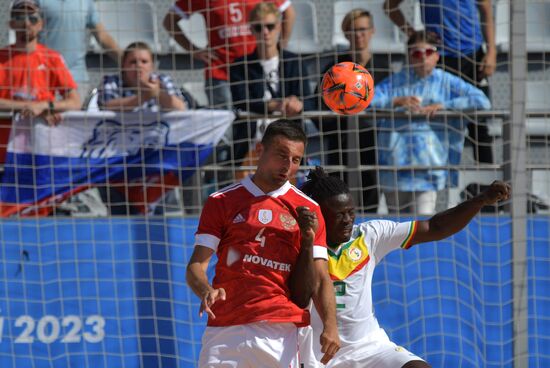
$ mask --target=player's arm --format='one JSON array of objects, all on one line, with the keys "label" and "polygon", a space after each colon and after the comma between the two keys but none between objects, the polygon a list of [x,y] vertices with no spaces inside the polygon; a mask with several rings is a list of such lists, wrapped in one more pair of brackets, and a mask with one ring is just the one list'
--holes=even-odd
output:
[{"label": "player's arm", "polygon": [[226,297],[224,288],[215,289],[209,284],[206,272],[208,265],[213,254],[214,250],[208,247],[196,245],[190,260],[187,266],[186,275],[186,280],[188,285],[201,300],[201,304],[199,312],[199,316],[202,316],[203,312],[206,312],[210,318],[214,319],[216,318],[210,307],[218,300],[225,300]]},{"label": "player's arm", "polygon": [[484,206],[491,205],[502,200],[506,200],[510,197],[511,187],[507,184],[501,181],[494,181],[486,190],[474,197],[465,201],[454,207],[438,213],[428,220],[417,222],[417,229],[411,241],[411,244],[416,244],[424,242],[436,241],[447,237],[456,233],[465,227],[470,221]]},{"label": "player's arm", "polygon": [[338,351],[340,347],[340,342],[336,318],[336,303],[333,283],[328,272],[328,265],[326,259],[318,258],[314,260],[317,277],[319,281],[317,290],[312,294],[313,302],[323,324],[323,331],[320,337],[321,350],[324,354],[320,363],[326,364]]},{"label": "player's arm", "polygon": [[282,27],[281,38],[280,42],[282,47],[286,47],[290,39],[293,27],[295,22],[296,16],[296,12],[292,4],[285,10],[282,15]]},{"label": "player's arm", "polygon": [[69,89],[63,93],[63,98],[59,100],[53,102],[52,110],[56,112],[68,111],[73,110],[80,110],[81,106],[81,102],[80,97],[78,93],[75,89]]},{"label": "player's arm", "polygon": [[486,53],[479,67],[479,71],[483,73],[484,76],[489,76],[493,74],[496,68],[496,57],[497,55],[495,37],[495,28],[494,24],[492,3],[491,0],[483,0],[477,2],[479,12],[482,31],[487,48]]},{"label": "player's arm", "polygon": [[300,251],[295,265],[290,275],[289,279],[290,299],[301,308],[305,308],[308,306],[314,291],[317,289],[318,283],[314,264],[313,245],[318,224],[316,214],[312,212],[307,207],[301,206],[296,209],[297,213],[297,220],[300,228],[301,238],[301,242]]},{"label": "player's arm", "polygon": [[181,29],[178,25],[178,23],[183,17],[174,10],[170,10],[166,15],[163,21],[163,25],[171,37],[182,47],[190,52],[193,58],[200,60],[206,63],[209,63],[211,59],[216,59],[218,58],[213,51],[206,49],[202,49],[194,44]]},{"label": "player's arm", "polygon": [[108,32],[102,23],[97,23],[94,28],[90,29],[92,34],[99,44],[107,53],[110,57],[118,63],[121,61],[122,53],[117,43],[114,39]]},{"label": "player's arm", "polygon": [[410,36],[414,31],[414,29],[407,21],[404,15],[400,9],[399,6],[402,0],[385,0],[384,5],[384,10],[386,14],[394,24],[398,26],[405,34]]}]

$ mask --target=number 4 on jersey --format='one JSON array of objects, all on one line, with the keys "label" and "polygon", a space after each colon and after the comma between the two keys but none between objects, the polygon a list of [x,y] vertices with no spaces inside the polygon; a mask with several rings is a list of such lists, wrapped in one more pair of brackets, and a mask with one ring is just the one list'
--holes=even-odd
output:
[{"label": "number 4 on jersey", "polygon": [[256,241],[260,242],[261,247],[264,247],[265,245],[265,241],[266,239],[264,235],[263,234],[265,230],[265,227],[258,232],[258,233],[255,238]]}]

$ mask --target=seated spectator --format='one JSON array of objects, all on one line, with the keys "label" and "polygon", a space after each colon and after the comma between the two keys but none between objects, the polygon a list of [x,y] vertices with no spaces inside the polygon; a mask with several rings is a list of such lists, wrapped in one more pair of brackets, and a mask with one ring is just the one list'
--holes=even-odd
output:
[{"label": "seated spectator", "polygon": [[[120,75],[104,76],[103,85],[99,93],[98,103],[100,108],[106,110],[140,111],[147,110],[154,112],[163,111],[179,111],[186,110],[188,103],[185,99],[180,89],[176,87],[170,76],[156,73],[154,69],[153,53],[148,45],[142,42],[134,42],[125,49],[122,59],[122,70]],[[165,198],[170,197],[174,198],[173,192],[180,186],[179,179],[173,174],[169,173],[164,175],[156,175],[138,179],[131,183],[111,183],[110,188],[101,188],[101,196],[109,205],[111,214],[159,213],[156,205],[164,201],[164,205],[177,206],[172,203],[166,203]]]},{"label": "seated spectator", "polygon": [[[328,65],[321,75],[321,79],[327,70],[337,63],[349,61],[364,66],[371,74],[376,84],[388,76],[390,68],[387,55],[373,55],[370,50],[370,42],[375,33],[374,19],[368,10],[357,8],[347,13],[342,21],[341,28],[345,36],[350,43],[350,48],[348,52],[336,54],[335,60]],[[340,124],[339,118],[324,118],[317,120],[317,127],[321,132],[324,139],[324,146],[326,153],[326,165],[340,165],[348,162],[346,153],[348,133],[345,129],[345,124]],[[376,165],[376,133],[374,125],[364,121],[359,132],[360,160],[360,165]],[[363,189],[361,206],[365,212],[377,212],[379,200],[378,196],[377,171],[363,170],[361,174],[361,185]],[[321,102],[322,109],[328,109],[325,105]],[[322,96],[319,89],[318,96]]]},{"label": "seated spectator", "polygon": [[186,109],[186,102],[180,89],[176,87],[170,76],[156,73],[154,63],[152,50],[145,42],[134,42],[125,49],[122,58],[122,70],[120,75],[104,76],[103,85],[100,90],[98,102],[100,108],[106,110],[127,110],[131,111],[146,110],[156,111],[163,110],[177,110],[181,111]]},{"label": "seated spectator", "polygon": [[[266,115],[279,112],[288,117],[296,116],[304,110],[314,108],[314,101],[309,84],[304,76],[307,75],[296,54],[282,49],[279,45],[281,30],[281,14],[275,3],[258,3],[249,15],[249,22],[252,33],[256,39],[257,47],[254,52],[236,60],[230,68],[230,77],[232,97],[235,108],[260,114]],[[240,162],[249,150],[251,141],[260,136],[268,121],[264,120],[234,125],[233,133],[235,161]]]},{"label": "seated spectator", "polygon": [[[77,86],[59,53],[38,43],[38,36],[42,29],[43,23],[38,4],[31,0],[16,0],[11,3],[9,27],[15,31],[15,44],[0,50],[0,111],[20,112],[22,116],[33,118],[42,118],[51,125],[56,125],[61,120],[59,112],[80,109],[80,99],[76,90]],[[11,121],[0,121],[0,163],[4,162],[6,145],[8,141],[11,127]]]},{"label": "seated spectator", "polygon": [[490,109],[490,102],[482,91],[460,78],[441,69],[436,68],[439,58],[437,38],[432,33],[416,32],[409,37],[408,46],[409,67],[387,78],[378,84],[372,106],[382,108],[392,108],[409,111],[427,117],[423,119],[383,119],[379,121],[378,132],[378,159],[380,165],[403,166],[432,166],[434,169],[406,170],[380,170],[380,183],[390,210],[398,210],[425,215],[434,213],[438,191],[449,185],[456,184],[456,180],[448,169],[437,169],[442,166],[459,164],[464,144],[465,123],[459,118],[436,122],[429,118],[440,109]]}]

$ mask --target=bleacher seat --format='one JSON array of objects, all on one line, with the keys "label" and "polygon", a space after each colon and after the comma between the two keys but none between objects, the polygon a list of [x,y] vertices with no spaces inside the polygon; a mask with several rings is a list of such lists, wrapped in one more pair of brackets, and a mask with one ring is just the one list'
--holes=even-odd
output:
[{"label": "bleacher seat", "polygon": [[182,87],[193,97],[200,106],[209,106],[208,99],[205,90],[205,85],[204,81],[198,81],[196,82],[186,82],[182,83]]},{"label": "bleacher seat", "polygon": [[286,49],[299,54],[311,54],[320,52],[323,49],[319,43],[317,25],[317,17],[315,5],[310,1],[297,1],[292,3],[296,12],[296,19],[289,42]]},{"label": "bleacher seat", "polygon": [[[194,13],[188,18],[181,19],[178,23],[179,27],[194,45],[200,48],[205,48],[208,44],[207,34],[207,30],[204,18],[200,13]],[[172,51],[178,53],[187,53],[188,51],[184,49],[171,37],[169,41],[169,46]]]},{"label": "bleacher seat", "polygon": [[[137,41],[145,42],[152,48],[153,52],[157,53],[161,51],[158,34],[156,11],[155,7],[149,2],[137,1],[139,2],[117,1],[97,1],[96,6],[99,16],[101,22],[109,33],[117,42],[119,47],[123,49],[131,43]],[[100,52],[101,48],[92,36],[91,41],[91,46],[93,51]]]},{"label": "bleacher seat", "polygon": [[[376,30],[371,42],[370,48],[373,53],[405,53],[405,37],[387,16],[384,11],[383,6],[384,0],[368,0],[356,1],[335,1],[333,7],[334,11],[332,45],[338,48],[349,48],[349,42],[345,37],[341,29],[341,24],[343,19],[348,12],[356,8],[362,8],[368,10],[372,16]],[[419,23],[420,11],[416,2],[406,1],[403,5],[403,12],[411,21],[414,26],[420,28],[421,26]],[[412,10],[406,10],[410,5]]]},{"label": "bleacher seat", "polygon": [[[548,103],[550,100],[550,81],[542,81],[539,80],[535,81],[526,81],[526,111],[548,111]],[[550,117],[548,118],[532,118],[526,119],[526,134],[533,136],[550,136]]]},{"label": "bleacher seat", "polygon": [[[530,192],[535,195],[539,197],[546,203],[550,203],[550,170],[531,170],[531,176],[530,180],[531,184]],[[548,211],[545,212],[548,213]]]},{"label": "bleacher seat", "polygon": [[[526,46],[527,52],[535,53],[538,52],[550,52],[550,23],[548,20],[550,17],[550,2],[547,0],[538,0],[537,2],[531,1],[526,1]],[[499,50],[504,52],[508,52],[510,48],[510,6],[511,0],[497,0],[495,14],[495,38],[496,44]]]}]

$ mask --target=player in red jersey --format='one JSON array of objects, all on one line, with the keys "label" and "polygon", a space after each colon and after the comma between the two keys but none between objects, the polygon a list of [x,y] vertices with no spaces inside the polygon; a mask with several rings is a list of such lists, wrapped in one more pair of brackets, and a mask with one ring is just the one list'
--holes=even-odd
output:
[{"label": "player in red jersey", "polygon": [[[203,338],[199,367],[236,366],[271,367],[297,367],[298,340],[298,326],[309,326],[309,313],[305,308],[312,296],[325,326],[319,340],[326,362],[340,349],[335,316],[335,299],[331,281],[328,275],[325,225],[318,205],[288,182],[298,169],[305,150],[306,136],[299,124],[285,120],[279,120],[269,125],[258,148],[258,166],[254,175],[212,194],[205,203],[196,235],[195,248],[187,268],[187,283],[201,300],[200,314],[208,313],[208,323]],[[207,280],[206,271],[209,261],[215,252],[218,260],[212,285]]]},{"label": "player in red jersey", "polygon": [[[195,59],[200,60],[207,66],[205,77],[207,85],[207,95],[212,106],[220,108],[231,108],[231,92],[229,86],[229,66],[237,58],[252,53],[256,46],[256,41],[250,30],[248,23],[249,14],[255,6],[262,1],[258,0],[178,0],[171,8],[165,17],[163,23],[165,28],[178,44],[190,52]],[[202,49],[193,44],[178,26],[180,20],[190,17],[192,13],[199,13],[204,17],[208,33],[208,45],[206,49]],[[281,38],[283,48],[289,40],[295,18],[295,12],[290,0],[272,0],[283,15],[283,26]]]}]

